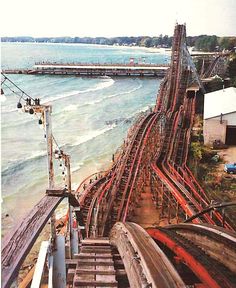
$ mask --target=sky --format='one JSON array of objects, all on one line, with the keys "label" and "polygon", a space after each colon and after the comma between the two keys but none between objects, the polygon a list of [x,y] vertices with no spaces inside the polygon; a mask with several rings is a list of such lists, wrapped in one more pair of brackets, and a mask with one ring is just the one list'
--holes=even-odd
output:
[{"label": "sky", "polygon": [[6,0],[1,2],[1,36],[27,36],[40,37],[75,36],[82,37],[86,36],[93,37],[103,36],[105,37],[128,36],[144,36],[173,35],[174,26],[177,21],[180,24],[186,23],[187,35],[192,36],[204,34],[222,36],[236,36],[236,0]]}]

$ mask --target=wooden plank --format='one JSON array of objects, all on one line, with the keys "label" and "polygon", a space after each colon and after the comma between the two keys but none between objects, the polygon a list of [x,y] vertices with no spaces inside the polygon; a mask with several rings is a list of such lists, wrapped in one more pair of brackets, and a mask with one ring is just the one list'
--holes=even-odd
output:
[{"label": "wooden plank", "polygon": [[81,253],[79,254],[74,254],[74,258],[79,259],[113,259],[112,255],[110,254],[103,254],[87,253]]},{"label": "wooden plank", "polygon": [[35,269],[35,265],[28,273],[24,278],[23,281],[19,283],[19,288],[25,288],[29,287],[30,284],[32,280],[34,273]]},{"label": "wooden plank", "polygon": [[112,275],[121,276],[125,276],[127,275],[125,270],[124,269],[108,270],[104,270],[104,267],[103,270],[99,270],[98,271],[97,266],[95,270],[87,269],[76,269],[70,268],[69,267],[67,276],[70,277],[74,277],[75,272],[77,275],[80,274],[86,274],[91,275],[89,274],[104,275]]},{"label": "wooden plank", "polygon": [[10,287],[11,284],[17,276],[19,270],[25,258],[29,252],[38,236],[47,222],[51,215],[63,198],[63,197],[44,196],[33,208],[26,217],[21,220],[6,236],[3,240],[2,245],[2,288]]},{"label": "wooden plank", "polygon": [[76,269],[75,272],[78,276],[79,274],[84,275],[92,275],[90,274],[95,275],[116,275],[116,271],[114,269],[112,270],[104,270],[104,267],[103,270],[98,270],[96,266],[96,269]]},{"label": "wooden plank", "polygon": [[85,249],[85,247],[82,247],[80,251],[83,253],[100,253],[107,254],[111,254],[111,250],[103,249],[96,250],[95,248],[93,249],[91,248]]},{"label": "wooden plank", "polygon": [[97,280],[84,280],[75,278],[74,282],[74,286],[77,287],[81,286],[88,287],[86,286],[103,287],[118,287],[117,281],[112,281],[108,282],[100,280],[96,281]]},{"label": "wooden plank", "polygon": [[90,260],[86,261],[82,261],[78,259],[77,262],[79,267],[80,266],[112,266],[115,264],[111,261],[88,261]]},{"label": "wooden plank", "polygon": [[78,261],[77,259],[66,259],[65,261],[66,265],[71,265],[76,266]]},{"label": "wooden plank", "polygon": [[108,245],[110,245],[109,239],[107,238],[87,238],[89,239],[85,239],[81,240],[81,243],[83,246],[88,245],[105,245],[103,244]]},{"label": "wooden plank", "polygon": [[97,249],[95,250],[102,249],[111,250],[110,244],[109,246],[105,244],[106,245],[100,245],[102,244],[97,245],[93,244],[95,245],[87,244],[89,245],[85,244],[82,244],[78,245],[82,248],[89,249]]}]

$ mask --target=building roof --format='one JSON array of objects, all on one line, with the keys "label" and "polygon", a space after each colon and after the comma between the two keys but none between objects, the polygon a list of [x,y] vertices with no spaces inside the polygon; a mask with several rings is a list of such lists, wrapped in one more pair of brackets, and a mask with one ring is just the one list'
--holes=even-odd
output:
[{"label": "building roof", "polygon": [[213,117],[219,116],[222,114],[228,114],[234,112],[236,112],[236,88],[232,87],[231,87],[208,93],[205,94],[204,99],[204,119],[215,118]]}]

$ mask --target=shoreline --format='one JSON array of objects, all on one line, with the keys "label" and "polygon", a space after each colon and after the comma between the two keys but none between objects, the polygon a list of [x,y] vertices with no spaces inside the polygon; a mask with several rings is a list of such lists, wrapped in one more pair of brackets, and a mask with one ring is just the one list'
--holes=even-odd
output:
[{"label": "shoreline", "polygon": [[151,53],[170,54],[171,54],[171,48],[161,48],[153,47],[135,46],[117,45],[110,45],[104,44],[106,45],[101,44],[97,44],[79,43],[65,43],[57,42],[59,43],[43,42],[10,42],[11,41],[8,41],[0,43],[4,45],[5,43],[10,44],[8,43],[19,44],[25,44],[38,45],[36,44],[45,45],[54,45],[73,46],[77,45],[82,46],[84,46],[103,47],[114,49],[134,49],[148,51]]}]

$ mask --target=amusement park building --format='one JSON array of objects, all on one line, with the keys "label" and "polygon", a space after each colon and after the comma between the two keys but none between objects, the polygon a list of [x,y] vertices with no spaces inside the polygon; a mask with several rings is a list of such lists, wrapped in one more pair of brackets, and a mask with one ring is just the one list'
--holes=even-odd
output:
[{"label": "amusement park building", "polygon": [[204,138],[204,144],[208,145],[212,145],[215,141],[219,141],[224,144],[229,145],[236,145],[236,88],[232,87],[227,88],[205,94],[204,103],[204,124],[203,128]]}]

